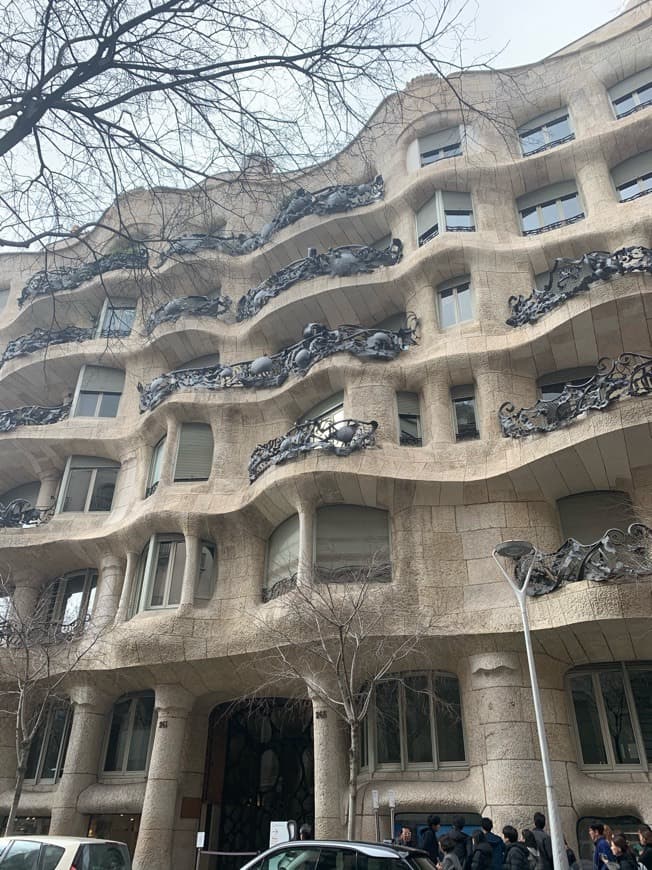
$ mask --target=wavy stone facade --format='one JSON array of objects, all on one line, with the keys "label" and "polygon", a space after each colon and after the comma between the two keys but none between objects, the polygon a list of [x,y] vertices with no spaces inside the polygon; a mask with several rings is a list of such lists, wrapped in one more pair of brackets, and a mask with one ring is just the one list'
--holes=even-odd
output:
[{"label": "wavy stone facade", "polygon": [[[115,242],[99,234],[88,241],[108,258],[83,272],[74,242],[50,255],[51,283],[37,254],[6,255],[1,262],[0,356],[0,409],[11,422],[0,433],[0,561],[15,587],[15,606],[28,609],[53,578],[67,578],[61,606],[104,627],[99,645],[66,684],[72,708],[67,753],[51,768],[38,756],[18,810],[57,834],[111,833],[135,845],[135,868],[192,868],[196,830],[208,829],[211,848],[234,849],[226,829],[226,724],[210,712],[255,690],[246,662],[265,656],[259,619],[283,620],[287,577],[272,589],[270,549],[281,523],[292,520],[297,564],[310,564],[326,506],[379,508],[388,521],[391,579],[382,586],[387,634],[401,635],[414,612],[431,614],[431,627],[405,671],[446,675],[459,693],[456,751],[439,746],[426,761],[413,762],[404,719],[397,724],[400,749],[380,748],[378,729],[362,762],[357,832],[373,839],[372,788],[380,790],[383,834],[389,834],[386,792],[395,790],[399,817],[414,825],[432,811],[492,815],[496,825],[528,823],[545,798],[518,611],[490,556],[494,545],[507,538],[529,539],[545,554],[563,553],[569,536],[588,546],[614,526],[652,525],[652,402],[646,392],[621,391],[600,409],[565,417],[558,398],[592,377],[601,358],[651,357],[652,280],[648,268],[605,271],[577,291],[511,323],[514,301],[546,286],[556,261],[651,247],[650,146],[652,127],[652,5],[645,1],[556,55],[505,76],[492,72],[465,74],[464,98],[489,112],[463,118],[448,87],[428,75],[411,82],[401,106],[388,99],[346,153],[299,176],[253,174],[240,201],[200,222],[190,193],[133,194],[131,231],[150,251],[110,258]],[[652,819],[652,718],[644,689],[652,669],[651,588],[643,549],[636,565],[613,556],[604,582],[598,568],[555,579],[529,605],[564,832],[575,844],[587,817]],[[345,743],[331,712],[313,703],[314,782],[306,780],[318,836],[342,837],[345,827]],[[548,421],[523,437],[503,437],[499,408],[530,409],[545,400]],[[15,765],[11,721],[0,726],[0,815],[9,808]],[[259,299],[249,293],[295,262],[323,264]],[[163,242],[155,216],[166,210],[195,217]],[[623,197],[622,165],[629,160],[641,195]],[[314,408],[340,393],[341,418],[316,415]],[[625,731],[614,732],[611,703],[627,707]],[[138,386],[153,395],[160,383],[175,385],[143,408]],[[358,326],[355,354],[337,342]],[[214,205],[228,184],[217,177],[210,193]],[[281,201],[303,210],[277,220]],[[590,553],[614,553],[613,535]],[[335,350],[312,345],[326,331]],[[364,246],[364,269],[353,262],[358,246]],[[315,415],[324,450],[311,433]],[[270,790],[260,777],[260,806]]]}]

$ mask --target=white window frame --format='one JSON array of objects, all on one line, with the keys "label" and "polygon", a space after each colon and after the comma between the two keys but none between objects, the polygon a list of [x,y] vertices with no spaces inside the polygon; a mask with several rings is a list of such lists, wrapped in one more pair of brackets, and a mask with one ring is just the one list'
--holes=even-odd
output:
[{"label": "white window frame", "polygon": [[[612,168],[611,172],[613,183],[621,203],[626,203],[652,193],[652,150],[640,153],[620,163]],[[635,192],[626,196],[622,195],[624,189],[635,187]]]},{"label": "white window frame", "polygon": [[[113,502],[115,498],[115,491],[120,470],[120,465],[109,460],[103,465],[73,465],[74,459],[86,459],[87,457],[81,457],[72,456],[67,459],[55,510],[55,514],[68,513],[72,514],[79,513],[109,513],[113,508]],[[98,470],[114,469],[116,473],[116,478],[111,506],[108,511],[90,511],[90,505],[94,491]],[[91,474],[83,509],[79,511],[68,511],[64,510],[71,473],[76,470],[90,470]],[[101,457],[89,457],[95,459],[101,462]]]},{"label": "white window frame", "polygon": [[[557,185],[534,192],[538,199],[530,205],[518,205],[521,232],[524,237],[528,237],[569,225],[585,218],[582,201],[578,189],[557,192],[553,189]],[[563,207],[563,203],[572,198],[576,198],[580,210],[577,214],[566,218]],[[557,214],[557,220],[549,223],[544,223],[543,209],[551,205],[555,205]],[[523,222],[527,212],[527,216],[533,213],[537,215],[538,226],[532,229],[525,229]]]},{"label": "white window frame", "polygon": [[[528,157],[553,148],[575,139],[575,135],[569,111],[565,106],[558,109],[532,119],[518,128],[519,141],[523,156]],[[526,152],[524,146],[524,138],[535,133],[543,133],[544,144]],[[549,127],[564,120],[568,122],[570,132],[565,136],[553,139]]]},{"label": "white window frame", "polygon": [[[150,459],[148,475],[145,494],[146,499],[155,492],[160,482],[162,469],[167,441],[167,432],[159,439],[153,447]],[[154,478],[156,471],[158,471],[158,477]]]},{"label": "white window frame", "polygon": [[[641,102],[640,92],[648,89],[652,83],[652,68],[648,68],[624,79],[613,86],[609,90],[609,95],[614,115],[617,120],[627,117],[647,107],[652,104],[652,97]],[[617,109],[617,104],[627,99],[631,99],[634,104],[631,108],[621,113]]]},{"label": "white window frame", "polygon": [[95,338],[125,338],[130,336],[133,330],[133,320],[129,332],[109,332],[108,325],[111,316],[110,312],[128,310],[134,312],[134,321],[136,312],[136,301],[134,300],[105,298],[98,321]]},{"label": "white window frame", "polygon": [[[463,276],[441,284],[437,288],[437,313],[438,323],[440,330],[448,330],[459,326],[464,323],[468,323],[472,322],[476,319],[475,314],[474,296],[470,276]],[[442,312],[442,294],[449,294],[451,291],[454,299],[456,320],[452,323],[444,326]],[[462,319],[460,313],[460,308],[458,300],[458,292],[469,291],[469,299],[471,304],[472,316],[467,319]]]},{"label": "white window frame", "polygon": [[[117,392],[114,390],[99,390],[83,389],[83,383],[86,371],[89,367],[94,368],[104,368],[100,366],[93,366],[83,365],[79,373],[73,396],[71,412],[71,417],[80,417],[88,419],[96,419],[107,420],[114,419],[118,416],[120,401],[124,391]],[[118,405],[115,416],[99,416],[99,410],[104,396],[118,396]],[[85,414],[81,415],[77,413],[79,403],[81,395],[96,395],[95,411],[92,415]]]},{"label": "white window frame", "polygon": [[[184,544],[184,575],[188,556],[186,539],[182,533],[153,535],[141,552],[134,579],[134,586],[130,608],[130,618],[141,612],[154,612],[177,609],[180,602],[168,604],[172,577],[178,554],[178,544]],[[202,539],[200,545],[197,573],[194,579],[194,597],[201,601],[210,600],[214,591],[218,567],[217,562],[217,547],[214,542]],[[161,544],[172,544],[171,553],[166,574],[162,605],[151,605],[152,586]],[[211,549],[213,556],[213,573],[209,584],[211,588],[209,594],[203,595],[198,592],[202,566],[204,548]]]},{"label": "white window frame", "polygon": [[[629,672],[639,670],[652,670],[652,663],[638,662],[627,663],[620,662],[571,670],[566,676],[566,691],[576,744],[578,765],[581,769],[589,771],[608,771],[617,772],[640,771],[647,772],[649,767],[644,743],[629,677]],[[640,763],[620,764],[615,760],[605,705],[599,678],[600,674],[606,671],[621,672],[632,730]],[[605,764],[586,764],[583,759],[580,735],[572,692],[573,677],[590,676],[592,680],[593,693],[597,708],[603,746],[607,760]]]},{"label": "white window frame", "polygon": [[[55,579],[45,591],[50,597],[51,604],[50,613],[50,626],[54,628],[60,636],[64,636],[77,633],[82,630],[90,618],[94,604],[91,598],[96,590],[98,581],[98,570],[91,568],[87,568],[76,571],[69,572]],[[67,627],[63,622],[65,614],[64,603],[66,599],[66,590],[68,582],[75,577],[84,574],[84,583],[79,613],[74,623]],[[89,602],[92,606],[89,611]]]},{"label": "white window frame", "polygon": [[[362,727],[365,731],[363,742],[366,748],[367,764],[361,758],[361,769],[371,773],[376,771],[441,770],[463,770],[469,768],[468,751],[468,743],[465,731],[461,687],[457,674],[441,671],[416,671],[397,674],[390,674],[378,682],[397,682],[399,691],[399,728],[400,762],[376,762],[377,752],[377,719],[375,693],[371,700],[368,713]],[[435,706],[435,693],[433,687],[437,676],[455,679],[457,683],[460,702],[460,725],[464,750],[464,760],[440,762],[438,755],[439,751],[437,736],[437,720]],[[412,677],[428,677],[429,714],[432,762],[409,762],[408,757],[405,693],[404,679]]]},{"label": "white window frame", "polygon": [[[55,784],[59,779],[58,772],[62,769],[68,745],[73,714],[73,706],[67,702],[54,702],[49,705],[43,724],[43,733],[36,768],[36,776],[24,779],[25,784],[34,786],[42,783]],[[52,729],[55,711],[66,708],[66,717],[61,741],[57,755],[54,777],[43,776],[43,766]],[[34,739],[38,738],[37,734]]]},{"label": "white window frame", "polygon": [[[150,691],[143,691],[121,696],[112,705],[105,732],[101,757],[100,779],[106,781],[117,779],[142,779],[147,776],[150,763],[155,731],[157,726],[157,714],[155,702],[155,697],[145,766],[144,770],[130,771],[126,769],[132,740],[137,701],[144,697],[151,697],[155,694]],[[115,705],[130,700],[129,720],[127,728],[127,739],[125,743],[125,749],[120,770],[106,771],[105,768],[110,740],[111,728]]]},{"label": "white window frame", "polygon": [[[451,410],[453,421],[453,428],[457,442],[475,440],[479,438],[480,434],[478,422],[478,411],[476,397],[475,384],[451,387],[450,391],[451,401]],[[456,402],[468,401],[473,400],[474,415],[475,419],[475,434],[460,435],[457,414],[455,408]]]},{"label": "white window frame", "polygon": [[[471,192],[438,190],[417,210],[415,217],[415,230],[418,247],[422,247],[434,238],[445,232],[476,232],[475,216]],[[447,215],[462,214],[469,215],[471,219],[471,227],[448,227]],[[429,207],[436,222],[428,226],[423,232],[419,233],[419,216]]]},{"label": "white window frame", "polygon": [[[407,391],[397,391],[396,395],[397,411],[397,415],[399,430],[399,443],[403,446],[414,446],[419,447],[423,446],[423,433],[421,407],[421,396],[419,392]],[[415,396],[418,410],[416,415],[400,411],[400,396]],[[418,443],[412,444],[407,441],[402,441],[402,420],[413,422],[417,435],[413,436]]]}]

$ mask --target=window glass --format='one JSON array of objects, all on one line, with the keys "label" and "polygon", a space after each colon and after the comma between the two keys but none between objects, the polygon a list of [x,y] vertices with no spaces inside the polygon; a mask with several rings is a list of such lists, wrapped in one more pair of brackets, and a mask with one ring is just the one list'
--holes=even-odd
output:
[{"label": "window glass", "polygon": [[532,232],[540,227],[539,219],[536,208],[529,208],[521,211],[521,220],[523,232]]},{"label": "window glass", "polygon": [[408,762],[421,763],[432,762],[432,742],[430,718],[430,702],[429,681],[426,675],[407,676],[404,681],[406,726],[406,735]]},{"label": "window glass", "polygon": [[454,398],[453,403],[455,428],[457,439],[462,440],[468,438],[473,438],[478,435],[475,408],[475,401],[473,396]]},{"label": "window glass", "polygon": [[593,680],[590,674],[574,676],[571,681],[571,691],[582,757],[584,764],[590,765],[607,764],[607,759],[601,729],[598,709],[594,695]]},{"label": "window glass", "polygon": [[65,580],[65,590],[63,596],[61,621],[63,627],[74,625],[81,614],[86,579],[85,575],[76,575]]},{"label": "window glass", "polygon": [[79,394],[75,410],[74,416],[82,416],[93,417],[96,415],[96,411],[98,400],[98,393],[81,391]]},{"label": "window glass", "polygon": [[43,844],[41,852],[39,870],[55,870],[60,859],[66,850],[62,847],[51,844]]},{"label": "window glass", "polygon": [[146,771],[148,752],[154,708],[154,696],[152,691],[144,694],[122,699],[114,704],[105,758],[104,771],[108,773],[132,773]]},{"label": "window glass", "polygon": [[633,110],[636,105],[633,94],[629,94],[614,101],[614,105],[616,108],[616,113],[619,117]]},{"label": "window glass", "polygon": [[438,757],[440,762],[450,762],[463,761],[465,757],[461,712],[461,706],[458,680],[454,676],[439,674],[435,676],[434,687],[434,699],[437,737]]},{"label": "window glass", "polygon": [[325,506],[316,511],[316,547],[315,560],[318,567],[330,570],[380,567],[389,560],[389,533],[388,514],[384,510],[352,505]]},{"label": "window glass", "polygon": [[142,697],[136,699],[132,702],[135,708],[127,766],[127,771],[142,771],[146,769],[149,744],[154,708],[154,697]]},{"label": "window glass", "polygon": [[547,125],[549,140],[551,144],[569,136],[571,133],[570,124],[567,116],[551,122]]},{"label": "window glass", "polygon": [[652,762],[652,670],[632,670],[629,674],[631,688],[646,756],[648,762]]},{"label": "window glass", "polygon": [[167,601],[167,605],[178,605],[180,601],[185,565],[185,542],[180,541],[175,544],[173,561],[170,572],[169,589]]},{"label": "window glass", "polygon": [[210,599],[213,591],[215,574],[215,546],[211,544],[202,543],[201,548],[199,570],[195,591],[195,597],[202,599]]},{"label": "window glass", "polygon": [[579,198],[577,194],[573,194],[568,196],[562,197],[561,202],[564,219],[570,219],[580,214],[581,212],[579,202]]},{"label": "window glass", "polygon": [[523,153],[526,155],[544,147],[546,143],[546,139],[543,128],[538,128],[527,132],[520,135]]},{"label": "window glass", "polygon": [[67,732],[70,707],[58,705],[52,709],[50,717],[49,737],[43,760],[40,778],[46,780],[57,779],[61,774],[65,757],[65,748],[63,743],[67,743]]},{"label": "window glass", "polygon": [[152,582],[150,601],[150,607],[159,607],[163,605],[165,598],[165,590],[171,558],[173,542],[159,542],[155,570]]},{"label": "window glass", "polygon": [[457,288],[457,299],[459,314],[459,318],[461,322],[473,319],[471,291],[469,284]]},{"label": "window glass", "polygon": [[446,217],[446,226],[447,230],[464,229],[472,229],[474,226],[472,212],[464,211],[451,211],[447,210],[445,213]]},{"label": "window glass", "polygon": [[400,742],[400,731],[398,697],[399,685],[398,680],[387,680],[379,683],[375,690],[376,740],[377,761],[379,764],[400,763],[401,759]]},{"label": "window glass", "polygon": [[165,435],[155,446],[153,450],[146,493],[146,497],[152,494],[155,490],[160,480],[166,441]]},{"label": "window glass", "polygon": [[561,219],[561,216],[559,212],[557,201],[548,202],[542,203],[540,207],[541,213],[541,225],[546,226],[555,223]]},{"label": "window glass", "polygon": [[439,294],[440,308],[440,320],[442,328],[454,325],[457,321],[457,315],[455,299],[455,293],[454,289],[441,290]]},{"label": "window glass", "polygon": [[118,470],[114,468],[97,468],[93,490],[89,507],[89,511],[110,511],[112,504]]},{"label": "window glass", "polygon": [[652,101],[652,81],[650,83],[639,88],[637,92],[639,99],[640,104],[643,105],[651,101]]},{"label": "window glass", "polygon": [[121,396],[120,394],[110,393],[105,393],[101,395],[97,416],[104,418],[113,418],[117,416],[118,408]]},{"label": "window glass", "polygon": [[71,469],[69,475],[67,489],[62,510],[68,512],[84,511],[89,487],[91,481],[92,473],[92,469]]},{"label": "window glass", "polygon": [[108,772],[121,770],[122,766],[128,737],[129,719],[131,705],[131,701],[125,700],[114,705],[109,735],[109,738],[104,770]]},{"label": "window glass", "polygon": [[73,863],[77,870],[127,870],[131,866],[128,852],[126,846],[116,843],[99,843],[95,844],[81,844]]},{"label": "window glass", "polygon": [[639,756],[633,730],[621,671],[603,671],[599,676],[612,746],[616,764],[639,764]]},{"label": "window glass", "polygon": [[0,863],[1,870],[36,870],[41,844],[39,841],[15,840],[10,847]]},{"label": "window glass", "polygon": [[113,307],[109,305],[106,309],[104,316],[101,332],[102,337],[116,336],[124,337],[130,335],[133,325],[135,317],[135,308],[117,307]]}]

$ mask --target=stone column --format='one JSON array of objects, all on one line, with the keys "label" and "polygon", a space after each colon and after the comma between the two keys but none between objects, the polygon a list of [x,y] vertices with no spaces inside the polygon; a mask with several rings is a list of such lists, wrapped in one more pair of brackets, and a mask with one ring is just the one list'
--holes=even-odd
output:
[{"label": "stone column", "polygon": [[453,429],[453,414],[450,388],[447,381],[442,376],[441,370],[435,371],[426,379],[422,391],[421,412],[423,421],[424,433],[428,433],[426,440],[431,443],[451,443],[455,441],[455,437]]},{"label": "stone column", "polygon": [[83,790],[97,781],[105,735],[112,699],[90,684],[79,684],[71,689],[70,696],[73,706],[73,717],[63,773],[54,793],[50,829],[50,835],[86,836],[88,819],[77,810],[78,799]]},{"label": "stone column", "polygon": [[378,442],[387,442],[398,444],[399,435],[398,424],[398,416],[396,400],[396,390],[386,378],[380,383],[353,383],[347,386],[345,409],[348,416],[368,421],[375,420],[379,423],[376,437]]},{"label": "stone column", "polygon": [[119,605],[121,588],[125,574],[123,562],[113,554],[105,554],[100,561],[97,594],[96,601],[91,615],[96,628],[101,628],[113,621]]},{"label": "stone column", "polygon": [[345,834],[346,827],[343,813],[347,797],[347,758],[343,724],[321,700],[313,695],[312,699],[313,713],[315,828],[314,836],[319,839],[339,839]]},{"label": "stone column", "polygon": [[176,451],[180,427],[180,423],[173,414],[168,414],[166,418],[167,428],[167,432],[163,458],[161,466],[159,485],[169,486],[173,481],[174,469],[176,459]]},{"label": "stone column", "polygon": [[315,504],[311,501],[306,503],[302,502],[298,509],[300,533],[298,561],[298,582],[310,582],[313,573],[314,555]]},{"label": "stone column", "polygon": [[129,615],[129,607],[137,571],[139,558],[140,554],[135,551],[128,551],[126,563],[125,574],[115,619],[115,625],[126,621]]},{"label": "stone column", "polygon": [[35,507],[40,510],[48,510],[54,506],[58,487],[61,479],[61,474],[57,472],[52,472],[41,476],[39,493]]},{"label": "stone column", "polygon": [[198,576],[201,547],[201,539],[197,534],[185,533],[185,562],[180,603],[179,608],[179,616],[191,610],[194,604],[194,599],[195,587]]},{"label": "stone column", "polygon": [[158,870],[172,870],[172,844],[177,812],[177,795],[187,719],[194,701],[193,696],[179,685],[160,685],[155,688],[155,705],[157,713],[152,751],[137,843],[133,863],[134,870],[149,870],[154,867]]},{"label": "stone column", "polygon": [[[18,579],[17,577],[13,598],[13,604],[16,612],[21,621],[28,620],[33,616],[43,584],[42,578],[30,577]],[[54,578],[49,578],[50,581]]]}]

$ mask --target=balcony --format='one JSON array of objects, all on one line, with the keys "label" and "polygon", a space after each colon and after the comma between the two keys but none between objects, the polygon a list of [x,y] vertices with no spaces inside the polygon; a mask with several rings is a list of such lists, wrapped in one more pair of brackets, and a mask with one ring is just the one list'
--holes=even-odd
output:
[{"label": "balcony", "polygon": [[10,342],[0,358],[0,366],[12,359],[32,354],[49,347],[55,345],[73,342],[82,342],[93,338],[95,334],[95,327],[84,328],[73,326],[68,326],[58,330],[53,330],[37,328],[30,334],[18,337]]},{"label": "balcony", "polygon": [[43,509],[36,508],[28,501],[24,499],[17,499],[4,505],[0,502],[0,528],[28,528],[40,525],[50,519],[53,512],[53,508]]},{"label": "balcony", "polygon": [[566,384],[557,398],[541,399],[531,408],[517,410],[511,402],[504,403],[499,410],[499,420],[503,437],[522,438],[533,434],[553,431],[569,425],[576,419],[593,410],[604,410],[615,401],[627,397],[641,397],[652,393],[652,357],[636,353],[624,353],[613,361],[607,358],[600,360],[597,367],[598,373],[591,379],[580,385]]},{"label": "balcony", "polygon": [[366,206],[382,199],[384,194],[384,180],[379,174],[374,180],[360,184],[332,185],[312,193],[300,188],[288,196],[276,216],[257,233],[224,236],[208,234],[195,234],[172,240],[168,248],[161,257],[161,263],[170,258],[194,253],[202,249],[214,250],[232,256],[241,256],[252,252],[263,246],[280,230],[309,215],[325,215],[344,212]]},{"label": "balcony", "polygon": [[55,407],[27,406],[15,409],[0,411],[0,433],[7,433],[21,426],[39,426],[53,424],[65,419],[70,415],[71,403],[66,403]]},{"label": "balcony", "polygon": [[608,280],[615,275],[622,275],[640,272],[652,274],[652,249],[641,246],[621,248],[612,254],[600,251],[587,253],[578,259],[561,258],[556,259],[547,284],[541,289],[535,288],[530,296],[513,296],[507,301],[512,313],[506,321],[507,325],[514,327],[536,323],[541,317],[580,293],[587,291],[592,283],[602,280]]},{"label": "balcony", "polygon": [[227,296],[188,296],[171,300],[158,308],[150,314],[147,320],[145,329],[147,336],[151,334],[157,326],[163,323],[173,323],[183,316],[196,317],[218,317],[231,309],[232,300]]},{"label": "balcony", "polygon": [[337,353],[348,353],[359,358],[386,361],[393,360],[402,352],[416,343],[417,317],[409,314],[405,326],[397,330],[390,330],[344,325],[331,330],[322,324],[310,323],[303,329],[303,339],[273,355],[259,357],[255,360],[229,365],[217,365],[194,369],[180,370],[164,373],[146,385],[138,384],[141,413],[154,409],[175,392],[182,389],[219,391],[234,388],[260,389],[280,386],[291,376],[303,376],[318,362]]},{"label": "balcony", "polygon": [[375,446],[375,433],[378,425],[376,421],[364,422],[352,419],[343,420],[336,422],[326,419],[316,419],[295,425],[288,433],[257,446],[252,454],[248,467],[250,483],[254,482],[270,467],[294,460],[313,451],[339,456],[347,456],[355,451]]}]

